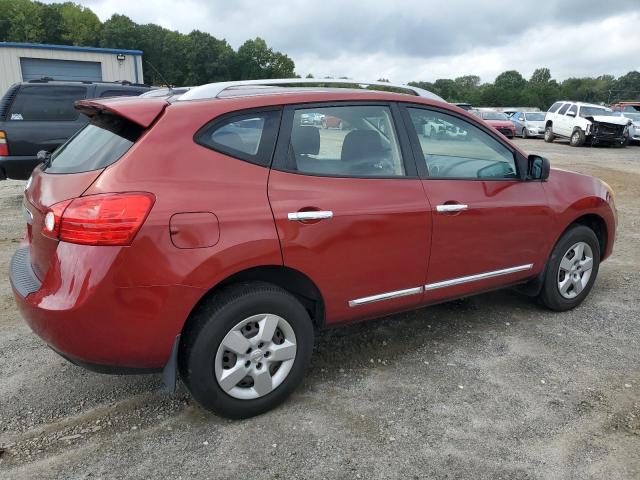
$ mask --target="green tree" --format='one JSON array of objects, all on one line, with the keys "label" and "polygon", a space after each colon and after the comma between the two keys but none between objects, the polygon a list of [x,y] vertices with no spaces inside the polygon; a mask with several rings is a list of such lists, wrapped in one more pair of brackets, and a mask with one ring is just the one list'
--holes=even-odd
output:
[{"label": "green tree", "polygon": [[530,83],[535,84],[542,84],[550,82],[551,78],[550,68],[543,67],[545,68],[537,68],[533,73],[530,79]]},{"label": "green tree", "polygon": [[128,17],[124,15],[115,14],[103,23],[99,43],[101,47],[127,49],[135,49],[139,46],[141,38],[136,24]]},{"label": "green tree", "polygon": [[280,78],[293,77],[295,74],[294,70],[295,66],[293,61],[286,55],[279,52],[275,52],[267,46],[266,42],[258,37],[253,40],[248,40],[239,48],[235,57],[235,67],[232,71],[234,77],[238,79],[249,79]]},{"label": "green tree", "polygon": [[[102,25],[96,14],[88,8],[69,2],[59,5],[59,14],[61,18],[57,20],[61,33],[61,38],[64,43],[82,46],[92,46],[98,44]],[[54,19],[47,18],[47,24]],[[56,6],[55,3],[49,6]]]}]

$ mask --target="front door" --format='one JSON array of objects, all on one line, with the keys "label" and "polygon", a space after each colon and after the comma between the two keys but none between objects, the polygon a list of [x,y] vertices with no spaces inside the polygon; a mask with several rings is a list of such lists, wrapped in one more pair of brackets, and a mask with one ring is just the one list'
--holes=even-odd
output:
[{"label": "front door", "polygon": [[[431,253],[425,290],[425,301],[430,302],[477,292],[516,282],[532,276],[542,269],[549,246],[545,229],[552,221],[552,213],[547,204],[544,189],[540,182],[521,181],[518,175],[513,151],[495,135],[463,118],[443,111],[409,107],[405,111],[406,123],[413,127],[410,132],[419,170],[424,178],[424,187],[432,208],[433,226]],[[448,136],[435,139],[421,134],[421,125],[435,121],[450,126]]]},{"label": "front door", "polygon": [[281,244],[284,264],[305,274],[318,286],[324,300],[327,323],[335,323],[402,310],[419,304],[422,299],[431,234],[431,216],[426,197],[412,159],[405,132],[399,132],[392,112],[398,109],[393,104],[342,104],[310,106],[296,106],[285,109],[278,146],[269,180],[268,193]]}]

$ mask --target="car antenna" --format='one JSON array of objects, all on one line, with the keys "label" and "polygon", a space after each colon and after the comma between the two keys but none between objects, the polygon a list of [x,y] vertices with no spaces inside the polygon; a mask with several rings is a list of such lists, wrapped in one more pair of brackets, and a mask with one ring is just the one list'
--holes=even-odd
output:
[{"label": "car antenna", "polygon": [[145,61],[157,74],[160,78],[167,86],[169,90],[169,91],[173,93],[173,88],[172,86],[160,72],[150,61],[146,60]]}]

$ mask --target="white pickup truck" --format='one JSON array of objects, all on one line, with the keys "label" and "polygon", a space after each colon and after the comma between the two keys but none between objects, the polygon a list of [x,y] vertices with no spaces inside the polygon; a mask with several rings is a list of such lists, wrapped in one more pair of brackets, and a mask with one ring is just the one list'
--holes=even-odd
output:
[{"label": "white pickup truck", "polygon": [[587,144],[591,145],[606,144],[617,146],[626,146],[629,142],[629,128],[631,121],[624,117],[615,116],[610,109],[599,105],[579,102],[565,101],[560,101],[553,104],[545,115],[545,133],[544,138],[546,142],[552,142],[557,137],[570,139],[570,146],[578,147]]}]

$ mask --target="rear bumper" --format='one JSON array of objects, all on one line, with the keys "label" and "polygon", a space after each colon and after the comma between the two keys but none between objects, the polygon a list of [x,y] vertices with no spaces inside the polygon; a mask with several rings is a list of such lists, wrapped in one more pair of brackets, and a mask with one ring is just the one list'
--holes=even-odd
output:
[{"label": "rear bumper", "polygon": [[35,167],[40,163],[36,156],[0,156],[0,180],[8,178],[12,179],[23,180],[27,180]]},{"label": "rear bumper", "polygon": [[40,280],[33,274],[27,245],[22,245],[12,258],[10,280],[18,307],[30,328],[54,350],[72,362],[97,371],[115,373],[129,373],[141,371],[156,371],[164,367],[170,356],[173,344],[191,310],[203,293],[201,289],[178,285],[164,285],[119,287],[114,277],[123,258],[119,247],[94,247],[68,244],[60,242],[56,256],[44,279]]}]

